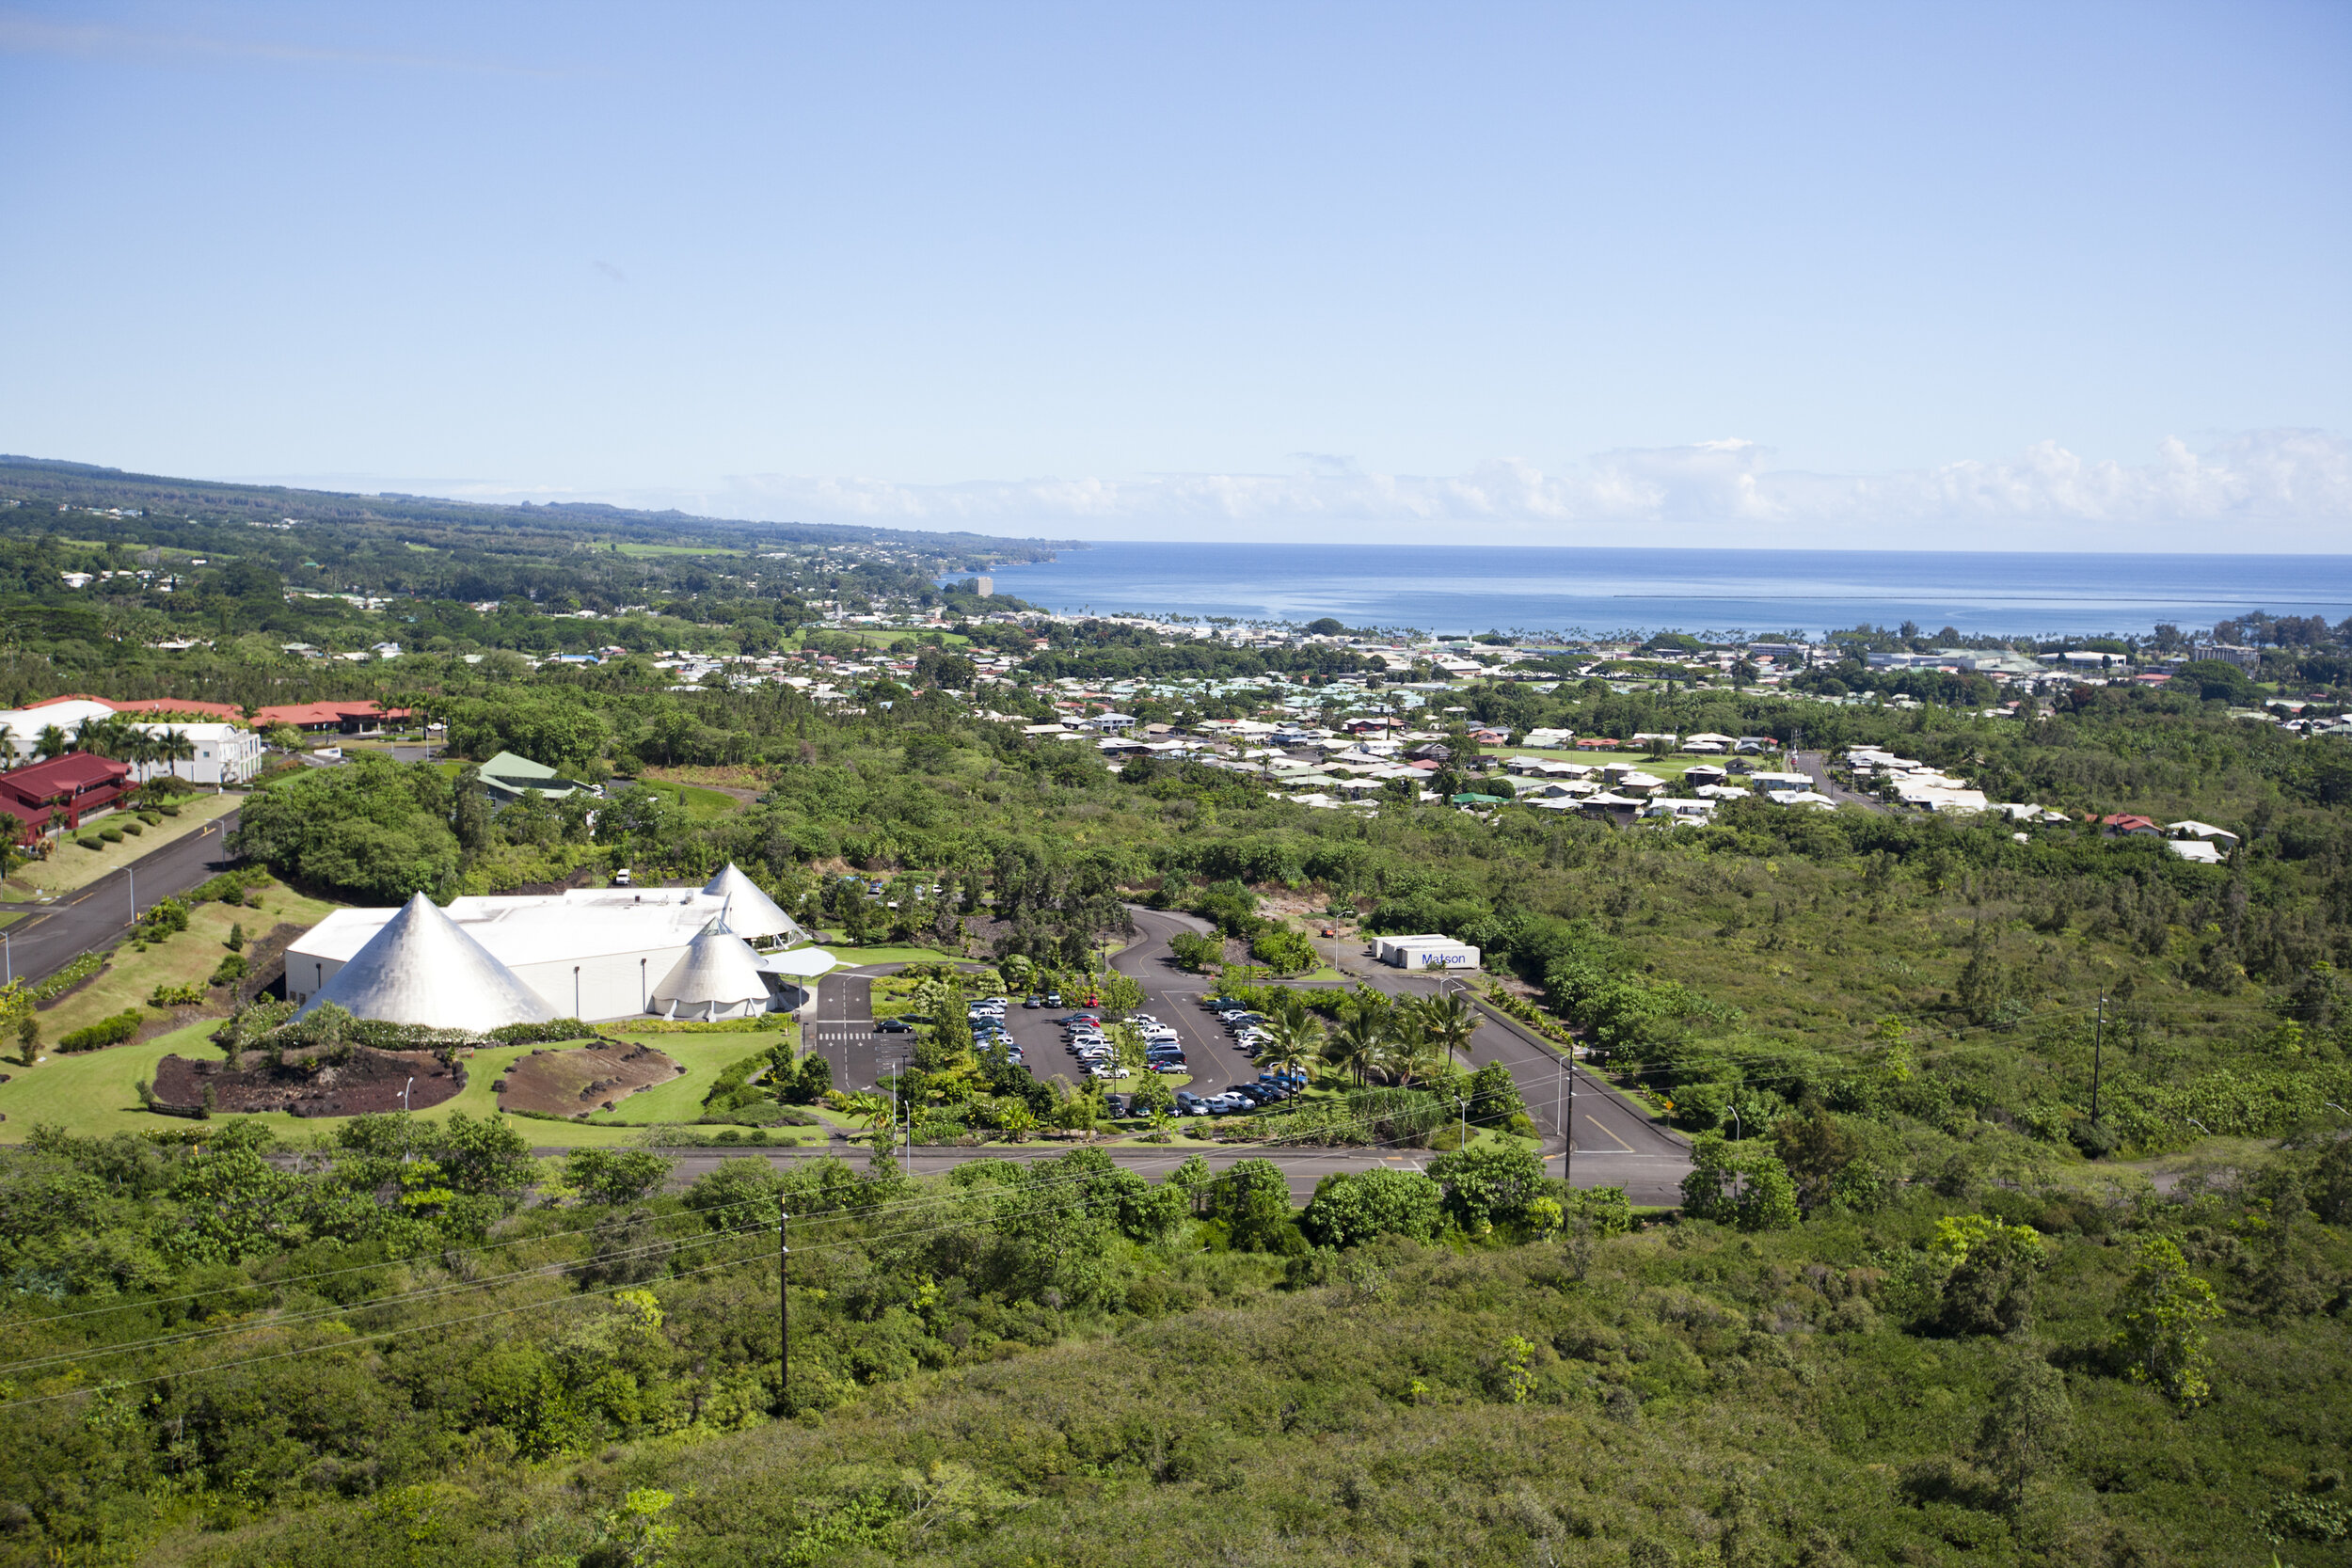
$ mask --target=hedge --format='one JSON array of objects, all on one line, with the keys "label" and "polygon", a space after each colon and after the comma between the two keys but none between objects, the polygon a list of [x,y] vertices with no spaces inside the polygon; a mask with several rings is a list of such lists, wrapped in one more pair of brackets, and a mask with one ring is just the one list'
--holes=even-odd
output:
[{"label": "hedge", "polygon": [[84,953],[29,990],[35,1004],[42,1004],[53,1000],[81,981],[96,974],[103,967],[105,960],[103,955],[96,953]]},{"label": "hedge", "polygon": [[135,1008],[101,1021],[85,1028],[70,1032],[56,1042],[57,1052],[68,1053],[104,1048],[130,1040],[137,1034],[143,1022],[143,1015]]}]

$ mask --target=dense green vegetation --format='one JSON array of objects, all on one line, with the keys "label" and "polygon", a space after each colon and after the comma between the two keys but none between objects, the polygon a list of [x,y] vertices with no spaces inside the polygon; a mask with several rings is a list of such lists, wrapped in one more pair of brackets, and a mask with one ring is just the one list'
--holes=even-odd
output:
[{"label": "dense green vegetation", "polygon": [[[2339,1467],[2352,1411],[2340,1321],[2352,1274],[2352,1157],[2332,1139],[2168,1202],[2137,1190],[1943,1183],[1867,1213],[1831,1203],[1800,1230],[1639,1225],[1609,1193],[1570,1193],[1507,1150],[1327,1180],[1295,1218],[1277,1164],[1187,1165],[1153,1185],[1089,1151],[918,1180],[826,1160],[783,1176],[749,1158],[659,1196],[664,1163],[638,1150],[584,1150],[540,1169],[503,1127],[358,1120],[293,1168],[234,1128],[151,1140],[44,1137],[0,1158],[0,1269],[10,1283],[0,1388],[0,1561],[422,1562],[1246,1560],[2195,1563],[2352,1560]],[[791,1374],[779,1382],[775,1212],[792,1214]]]},{"label": "dense green vegetation", "polygon": [[[376,695],[448,723],[447,757],[282,771],[244,804],[239,849],[309,893],[381,902],[610,874],[699,880],[732,860],[827,936],[994,962],[1002,984],[1073,987],[1139,902],[1199,912],[1217,928],[1180,956],[1268,1014],[1272,1059],[1319,1070],[1319,1092],[1254,1120],[1264,1159],[1147,1183],[1094,1149],[918,1180],[826,1161],[785,1177],[747,1160],[669,1192],[649,1150],[597,1148],[543,1164],[508,1122],[363,1119],[308,1148],[271,1148],[234,1117],[99,1143],[14,1127],[0,1161],[1,1560],[568,1563],[1241,1560],[1645,1563],[2352,1561],[2352,1504],[2343,1487],[2352,1223],[2352,748],[2234,717],[2248,675],[2192,666],[2168,689],[2081,687],[2044,712],[1992,717],[1982,677],[1820,663],[1799,685],[1908,694],[1918,708],[1805,701],[1689,674],[1461,683],[1441,788],[1473,780],[1468,722],[1882,744],[2070,817],[2042,824],[1734,802],[1708,827],[1628,830],[1509,806],[1478,816],[1390,793],[1370,812],[1307,810],[1248,775],[1026,736],[1065,677],[1198,676],[1228,686],[1126,704],[1143,716],[1306,711],[1375,697],[1346,650],[1204,650],[1100,623],[966,626],[973,643],[1030,657],[1004,685],[939,634],[826,704],[783,685],[679,690],[643,658],[532,671],[513,651],[596,643],[751,649],[792,632],[818,595],[927,592],[956,553],[942,543],[798,541],[758,557],[576,547],[573,536],[399,513],[257,530],[226,511],[184,541],[74,492],[0,511],[17,586],[0,673],[12,701],[72,689],[246,702]],[[1511,1132],[1523,1109],[1506,1072],[1456,1073],[1443,1051],[1468,1018],[1269,983],[1320,958],[1283,909],[1379,931],[1447,931],[1486,950],[1487,998],[1590,1055],[1695,1141],[1682,1213],[1671,1222],[1549,1180]],[[909,975],[886,1004],[930,1018],[899,1087],[930,1137],[1098,1124],[961,1028],[965,980],[947,968]],[[789,1052],[735,1059],[707,1106],[762,1117],[831,1089]],[[62,594],[54,572],[148,548],[223,553],[180,584]],[[504,748],[608,787],[603,798],[493,806],[470,767]],[[281,657],[279,641],[358,637],[412,613],[427,652],[368,667]],[[2239,841],[2212,866],[2086,820],[2116,812],[2217,823]],[[1380,1147],[1400,1161],[1292,1200],[1278,1164],[1297,1146]],[[473,611],[458,577],[405,578],[404,609],[284,597],[297,572],[377,592],[407,573],[504,572]],[[2265,683],[2324,674],[2343,632],[2264,620]],[[792,1374],[779,1376],[773,1213],[793,1214]],[[594,519],[601,546],[668,544],[645,519]],[[2139,1162],[2201,1150],[2187,1179],[2159,1194]],[[593,594],[618,620],[546,614]],[[151,646],[200,626],[210,647]],[[1265,968],[1224,968],[1231,939]]]}]

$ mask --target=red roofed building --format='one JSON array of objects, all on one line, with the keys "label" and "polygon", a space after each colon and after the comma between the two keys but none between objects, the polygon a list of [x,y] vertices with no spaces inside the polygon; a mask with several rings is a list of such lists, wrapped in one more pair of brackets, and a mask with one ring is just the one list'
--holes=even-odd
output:
[{"label": "red roofed building", "polygon": [[77,829],[87,815],[117,804],[131,792],[131,768],[127,764],[97,755],[73,752],[0,774],[0,811],[9,817],[19,842],[32,842],[50,827],[54,816],[65,830]]},{"label": "red roofed building", "polygon": [[281,722],[312,734],[332,731],[347,734],[358,734],[380,726],[385,720],[404,720],[412,716],[406,709],[387,709],[373,700],[356,702],[333,702],[278,705],[260,708],[253,722],[263,727]]},{"label": "red roofed building", "polygon": [[2152,819],[2144,816],[2118,814],[2090,818],[2107,834],[2143,834],[2162,836],[2163,830]]},{"label": "red roofed building", "polygon": [[227,722],[242,722],[242,709],[232,705],[199,700],[160,698],[124,701],[100,698],[119,713],[155,716],[164,718],[199,717]]}]

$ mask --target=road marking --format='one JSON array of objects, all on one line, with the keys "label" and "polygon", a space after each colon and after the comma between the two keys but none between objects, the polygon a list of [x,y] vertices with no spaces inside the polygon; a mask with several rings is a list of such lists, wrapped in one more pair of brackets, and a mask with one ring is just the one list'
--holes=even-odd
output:
[{"label": "road marking", "polygon": [[1637,1152],[1613,1131],[1597,1121],[1590,1113],[1585,1113],[1585,1119],[1605,1135],[1617,1144],[1623,1151],[1629,1154]]}]

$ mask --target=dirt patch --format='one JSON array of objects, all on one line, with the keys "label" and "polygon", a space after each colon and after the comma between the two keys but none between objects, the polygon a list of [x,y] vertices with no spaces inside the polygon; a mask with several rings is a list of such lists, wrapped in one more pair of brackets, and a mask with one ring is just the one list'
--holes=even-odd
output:
[{"label": "dirt patch", "polygon": [[242,952],[248,966],[246,977],[236,987],[240,997],[248,1004],[265,995],[282,996],[286,949],[310,927],[291,923],[278,923],[265,934],[258,938],[249,937]]},{"label": "dirt patch", "polygon": [[686,1069],[667,1055],[649,1047],[619,1041],[599,1041],[580,1048],[535,1050],[513,1062],[497,1086],[501,1109],[563,1117],[584,1116],[596,1111],[610,1111],[632,1094],[682,1074]]},{"label": "dirt patch", "polygon": [[431,1107],[452,1099],[465,1086],[463,1064],[452,1065],[428,1053],[391,1053],[358,1047],[342,1062],[288,1059],[276,1066],[253,1057],[233,1072],[221,1061],[197,1061],[168,1054],[158,1062],[152,1087],[159,1109],[192,1113],[203,1105],[206,1088],[212,1089],[212,1109],[221,1113],[284,1111],[299,1117],[339,1117]]}]

